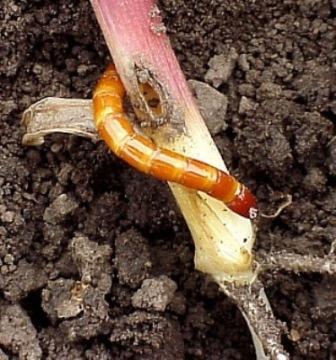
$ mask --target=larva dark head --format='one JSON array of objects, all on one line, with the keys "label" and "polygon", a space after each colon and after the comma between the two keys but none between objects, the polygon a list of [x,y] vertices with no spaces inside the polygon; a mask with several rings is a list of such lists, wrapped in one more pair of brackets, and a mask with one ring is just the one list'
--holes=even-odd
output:
[{"label": "larva dark head", "polygon": [[244,186],[242,186],[239,194],[235,196],[235,197],[231,202],[226,204],[231,210],[247,218],[251,219],[251,220],[256,218],[258,212],[256,199],[249,189]]}]

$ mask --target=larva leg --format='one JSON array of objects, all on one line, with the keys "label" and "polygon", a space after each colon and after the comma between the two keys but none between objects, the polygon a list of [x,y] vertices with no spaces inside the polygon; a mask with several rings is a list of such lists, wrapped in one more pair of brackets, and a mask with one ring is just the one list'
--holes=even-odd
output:
[{"label": "larva leg", "polygon": [[220,170],[205,163],[157,146],[149,139],[135,132],[123,109],[123,98],[125,94],[125,90],[117,73],[113,66],[109,66],[97,85],[93,96],[94,118],[100,135],[115,154],[138,170],[162,180],[178,183],[194,189],[202,191],[222,201],[233,211],[243,216],[251,218],[256,217],[256,199],[250,191],[233,177]]}]

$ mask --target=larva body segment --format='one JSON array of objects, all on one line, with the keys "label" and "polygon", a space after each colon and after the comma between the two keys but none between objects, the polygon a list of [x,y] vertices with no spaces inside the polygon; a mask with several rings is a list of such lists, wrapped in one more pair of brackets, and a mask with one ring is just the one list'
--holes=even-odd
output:
[{"label": "larva body segment", "polygon": [[256,218],[256,200],[252,193],[232,176],[212,166],[200,161],[157,146],[154,142],[144,136],[137,133],[124,112],[123,105],[123,98],[125,94],[125,90],[115,68],[111,64],[100,79],[93,94],[93,101],[94,117],[99,134],[116,155],[138,170],[162,180],[178,183],[187,187],[202,191],[222,201],[233,211],[245,217]]}]

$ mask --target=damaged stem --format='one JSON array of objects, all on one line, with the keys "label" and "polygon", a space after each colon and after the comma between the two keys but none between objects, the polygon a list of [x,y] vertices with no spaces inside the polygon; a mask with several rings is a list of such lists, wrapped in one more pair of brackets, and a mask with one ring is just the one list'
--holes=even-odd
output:
[{"label": "damaged stem", "polygon": [[[164,30],[159,11],[154,0],[91,0],[96,15],[118,72],[129,95],[135,112],[142,124],[151,124],[150,128],[143,130],[158,146],[206,163],[227,173],[227,169],[213,141],[196,105]],[[235,298],[231,292],[225,289],[223,283],[231,283],[234,289],[238,284],[253,284],[256,278],[256,265],[252,253],[255,237],[253,225],[250,220],[242,217],[231,211],[221,202],[204,193],[194,191],[177,184],[169,183],[171,189],[191,232],[195,245],[195,266],[198,270],[210,274],[226,293],[236,301],[249,325],[255,345],[258,359],[287,359],[287,355],[281,346],[280,337],[282,331],[275,319],[264,291],[260,291],[257,300],[263,303],[259,313],[267,312],[270,323],[265,325],[264,332],[260,334],[261,329],[254,325],[251,313],[241,298]],[[264,341],[267,330],[272,328],[276,334],[273,342]],[[150,94],[150,98],[156,100],[154,108],[149,102],[146,94]]]},{"label": "damaged stem", "polygon": [[[158,146],[206,163],[227,173],[227,169],[212,139],[196,105],[164,30],[159,11],[153,0],[91,0],[92,4],[119,74],[130,98],[135,112],[142,125],[152,125],[141,129],[146,136],[150,137]],[[169,183],[176,200],[187,222],[195,243],[195,264],[197,269],[221,280],[249,283],[255,278],[252,250],[254,242],[254,231],[251,221],[229,210],[222,201],[217,200],[202,192],[198,192],[180,185]],[[153,106],[147,95],[156,101]]]}]

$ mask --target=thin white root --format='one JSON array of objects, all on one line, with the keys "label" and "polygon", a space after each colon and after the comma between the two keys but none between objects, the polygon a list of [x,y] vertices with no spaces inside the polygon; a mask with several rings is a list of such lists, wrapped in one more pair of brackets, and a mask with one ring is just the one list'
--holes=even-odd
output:
[{"label": "thin white root", "polygon": [[261,213],[260,216],[265,218],[272,219],[278,217],[285,208],[292,204],[292,195],[287,193],[286,198],[279,206],[275,213],[271,214],[269,214]]},{"label": "thin white root", "polygon": [[289,356],[281,344],[281,337],[287,330],[285,324],[284,324],[275,318],[261,282],[257,280],[249,286],[238,286],[233,283],[220,283],[220,287],[231,300],[234,301],[242,313],[249,327],[253,340],[256,351],[256,356],[258,360],[288,360]]},{"label": "thin white root", "polygon": [[260,271],[264,272],[269,270],[276,271],[283,270],[296,273],[309,273],[332,274],[336,274],[336,265],[335,246],[335,242],[332,243],[330,253],[324,257],[320,257],[308,255],[302,255],[293,253],[289,253],[285,251],[270,253],[268,253],[261,258],[258,259],[260,263]]}]

